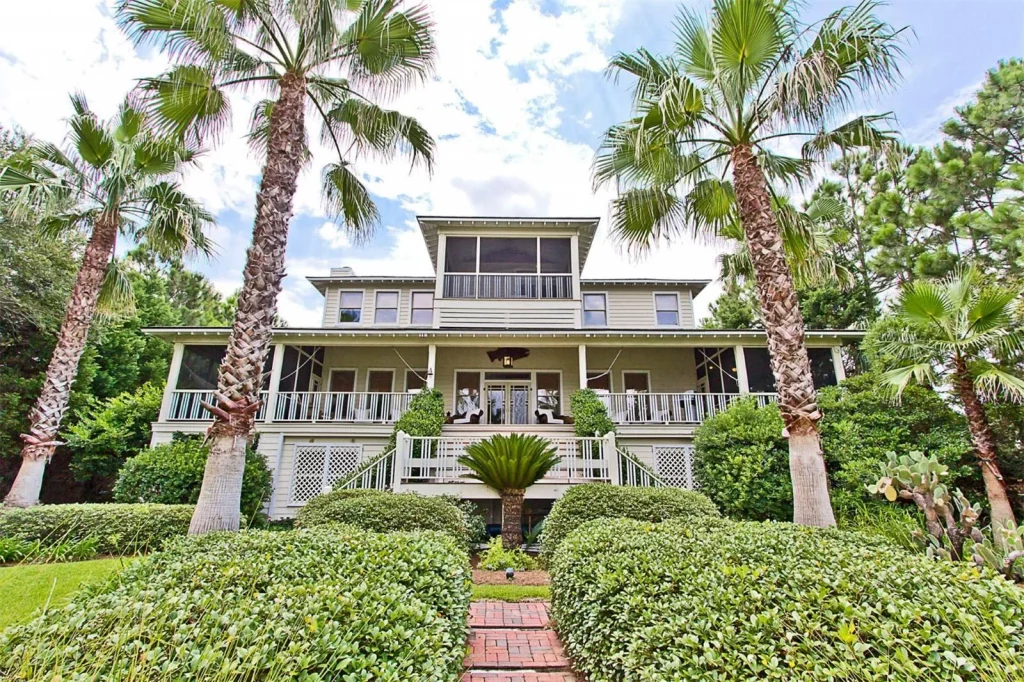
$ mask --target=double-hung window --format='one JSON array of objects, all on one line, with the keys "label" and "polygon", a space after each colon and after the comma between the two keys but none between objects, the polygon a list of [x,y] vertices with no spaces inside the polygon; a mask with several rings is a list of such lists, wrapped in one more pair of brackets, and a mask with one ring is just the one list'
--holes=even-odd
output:
[{"label": "double-hung window", "polygon": [[656,322],[658,326],[679,326],[679,298],[677,293],[663,294],[655,294],[655,302]]},{"label": "double-hung window", "polygon": [[360,322],[361,318],[363,294],[361,291],[344,291],[340,291],[338,322],[355,324]]},{"label": "double-hung window", "polygon": [[380,291],[376,293],[376,299],[374,324],[398,324],[399,292],[390,292]]},{"label": "double-hung window", "polygon": [[583,294],[583,327],[604,327],[608,325],[607,310],[607,296],[602,293],[597,294]]},{"label": "double-hung window", "polygon": [[412,292],[411,324],[417,326],[431,326],[433,323],[433,300],[434,296],[433,292]]}]

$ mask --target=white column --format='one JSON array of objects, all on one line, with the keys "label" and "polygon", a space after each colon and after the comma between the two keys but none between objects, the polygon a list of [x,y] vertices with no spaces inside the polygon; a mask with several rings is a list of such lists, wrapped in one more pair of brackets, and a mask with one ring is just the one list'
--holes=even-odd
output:
[{"label": "white column", "polygon": [[171,406],[182,362],[184,344],[176,341],[173,346],[172,358],[170,364],[167,380],[162,398],[161,406],[158,418],[159,423],[167,420]]},{"label": "white column", "polygon": [[584,389],[588,387],[587,376],[588,367],[587,356],[587,348],[584,344],[580,344],[578,348],[579,360],[580,388]]},{"label": "white column", "polygon": [[396,435],[396,446],[393,458],[392,477],[392,492],[398,493],[401,487],[402,475],[408,452],[412,443],[409,435],[403,431],[399,431]]},{"label": "white column", "polygon": [[277,400],[283,364],[285,344],[273,344],[273,357],[271,370],[267,403],[265,410],[265,421],[268,423],[273,422],[276,412]]},{"label": "white column", "polygon": [[572,276],[573,296],[577,301],[582,301],[582,297],[580,291],[580,284],[581,272],[579,254],[579,239],[578,235],[572,235],[570,239],[570,252]]},{"label": "white column", "polygon": [[614,431],[610,431],[602,437],[602,447],[605,448],[605,457],[608,464],[610,481],[612,485],[621,485],[621,464],[616,442],[616,435]]},{"label": "white column", "polygon": [[831,351],[837,383],[846,380],[845,368],[842,356],[841,346],[832,346]]},{"label": "white column", "polygon": [[737,380],[740,394],[745,394],[750,392],[744,350],[741,345],[736,345],[734,351],[737,374]]},{"label": "white column", "polygon": [[269,501],[269,507],[267,512],[268,518],[274,518],[275,504],[277,494],[278,482],[280,478],[280,472],[282,464],[285,439],[285,434],[281,431],[278,436],[274,469],[272,473],[272,489]]},{"label": "white column", "polygon": [[[444,267],[446,256],[446,235],[438,234],[437,257],[437,261],[434,265],[436,274],[435,293],[435,306],[437,300],[443,298],[444,290]],[[435,312],[435,321],[437,316]]]},{"label": "white column", "polygon": [[435,377],[437,348],[436,344],[429,344],[428,347],[427,372],[426,377],[426,389],[435,389]]}]

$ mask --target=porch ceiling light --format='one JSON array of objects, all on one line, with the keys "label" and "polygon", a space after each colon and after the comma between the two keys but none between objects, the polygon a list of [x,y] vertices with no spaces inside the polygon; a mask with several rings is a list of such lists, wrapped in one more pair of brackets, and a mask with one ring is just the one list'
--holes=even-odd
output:
[{"label": "porch ceiling light", "polygon": [[507,347],[501,348],[486,352],[491,362],[494,362],[500,359],[502,363],[502,367],[507,369],[512,368],[515,360],[521,359],[529,356],[530,352],[528,348]]}]

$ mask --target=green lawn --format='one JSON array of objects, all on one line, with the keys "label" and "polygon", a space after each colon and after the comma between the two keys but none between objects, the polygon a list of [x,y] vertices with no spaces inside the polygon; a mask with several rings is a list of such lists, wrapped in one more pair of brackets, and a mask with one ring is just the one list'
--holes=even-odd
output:
[{"label": "green lawn", "polygon": [[472,589],[472,597],[473,601],[486,600],[496,600],[510,602],[516,602],[528,599],[550,599],[550,587],[545,585],[536,586],[518,585],[481,585],[473,584]]},{"label": "green lawn", "polygon": [[121,568],[129,559],[112,558],[89,561],[45,564],[27,564],[0,568],[0,629],[16,622],[24,621],[49,600],[50,606],[62,604],[70,598],[71,594],[85,584],[99,581]]}]

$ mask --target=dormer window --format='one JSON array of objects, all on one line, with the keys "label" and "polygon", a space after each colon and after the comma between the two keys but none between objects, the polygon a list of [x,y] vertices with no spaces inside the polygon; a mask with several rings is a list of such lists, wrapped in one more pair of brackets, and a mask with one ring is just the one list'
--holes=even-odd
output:
[{"label": "dormer window", "polygon": [[344,323],[355,324],[361,321],[363,291],[343,291],[340,292],[338,323]]},{"label": "dormer window", "polygon": [[608,323],[607,316],[607,296],[603,293],[589,293],[583,295],[583,325],[586,327],[606,327]]},{"label": "dormer window", "polygon": [[446,238],[444,282],[444,295],[448,298],[523,299],[572,299],[572,273],[571,242],[569,238],[517,237],[453,237]]},{"label": "dormer window", "polygon": [[380,291],[376,293],[376,300],[374,324],[398,324],[399,293],[396,291]]},{"label": "dormer window", "polygon": [[679,298],[677,293],[663,294],[659,293],[654,295],[655,301],[655,306],[656,322],[658,326],[679,326]]}]

